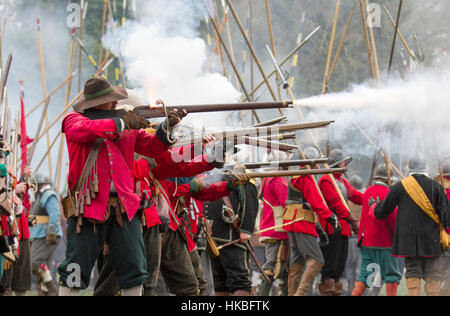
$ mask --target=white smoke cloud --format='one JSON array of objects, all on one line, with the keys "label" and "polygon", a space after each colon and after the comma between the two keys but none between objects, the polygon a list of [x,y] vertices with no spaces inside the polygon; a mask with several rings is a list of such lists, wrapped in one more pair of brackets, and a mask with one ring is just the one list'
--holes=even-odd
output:
[{"label": "white smoke cloud", "polygon": [[192,1],[179,0],[169,1],[159,1],[142,2],[143,7],[141,13],[143,17],[139,22],[129,24],[124,28],[108,34],[103,39],[104,45],[116,53],[120,54],[125,64],[127,78],[131,86],[140,91],[145,101],[153,102],[158,99],[162,99],[168,104],[204,104],[234,102],[239,99],[240,94],[226,78],[217,73],[206,73],[203,69],[208,58],[205,41],[198,36],[197,31],[202,16],[204,17],[200,1],[196,4]]}]

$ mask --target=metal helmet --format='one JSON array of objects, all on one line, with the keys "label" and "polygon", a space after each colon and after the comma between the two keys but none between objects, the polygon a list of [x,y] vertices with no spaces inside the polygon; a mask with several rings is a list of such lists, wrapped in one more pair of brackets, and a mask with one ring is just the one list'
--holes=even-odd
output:
[{"label": "metal helmet", "polygon": [[303,153],[306,159],[317,159],[321,158],[321,155],[319,150],[316,146],[312,145],[311,145],[304,147]]},{"label": "metal helmet", "polygon": [[38,184],[39,185],[49,184],[51,185],[52,183],[50,179],[48,179],[50,178],[41,174],[37,174],[35,177],[36,181]]},{"label": "metal helmet", "polygon": [[339,164],[343,162],[347,162],[350,163],[353,159],[353,158],[349,156],[345,156],[343,151],[340,149],[336,149],[332,151],[329,156],[329,162],[328,164],[330,168],[334,168],[338,166]]},{"label": "metal helmet", "polygon": [[426,172],[427,168],[427,164],[425,159],[423,155],[422,154],[418,154],[409,160],[408,167],[410,173],[421,173]]},{"label": "metal helmet", "polygon": [[450,158],[445,159],[442,163],[442,168],[443,176],[448,176],[446,177],[450,176]]},{"label": "metal helmet", "polygon": [[350,185],[354,187],[354,188],[358,190],[362,190],[364,186],[363,183],[362,179],[357,175],[353,175],[349,180]]}]

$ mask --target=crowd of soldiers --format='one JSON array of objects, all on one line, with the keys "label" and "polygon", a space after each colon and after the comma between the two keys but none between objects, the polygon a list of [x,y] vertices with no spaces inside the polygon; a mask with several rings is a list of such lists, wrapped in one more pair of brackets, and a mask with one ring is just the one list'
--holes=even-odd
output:
[{"label": "crowd of soldiers", "polygon": [[[60,198],[47,178],[37,174],[33,202],[29,202],[31,167],[25,170],[24,179],[11,189],[2,190],[3,200],[16,209],[14,218],[3,211],[1,219],[1,290],[3,295],[24,295],[31,290],[33,278],[40,296],[75,296],[92,285],[94,267],[98,274],[94,281],[94,296],[151,296],[166,295],[189,296],[233,296],[268,295],[301,296],[314,295],[329,296],[378,294],[383,282],[388,296],[396,296],[399,284],[404,278],[410,295],[420,295],[422,279],[427,295],[450,295],[448,255],[450,218],[450,161],[444,161],[437,178],[431,179],[423,156],[417,155],[409,162],[409,176],[400,181],[385,164],[376,167],[373,185],[364,190],[360,177],[347,178],[345,173],[321,176],[269,177],[257,182],[246,175],[246,168],[233,160],[234,146],[210,136],[204,136],[201,155],[191,145],[171,150],[175,142],[173,131],[186,115],[185,111],[172,110],[157,128],[132,112],[117,111],[118,107],[131,102],[125,89],[114,87],[100,77],[86,81],[83,97],[63,120],[62,129],[66,137],[70,160],[67,192]],[[62,237],[67,243],[65,259],[59,265],[56,279],[50,270],[50,260]],[[329,167],[346,169],[352,160],[339,148],[329,153]],[[306,159],[322,158],[317,146],[305,146],[302,150]],[[288,153],[269,151],[268,161],[277,162],[293,159]],[[0,165],[2,178],[13,172],[6,166]],[[256,283],[251,268],[253,260],[258,267]],[[255,240],[265,252],[259,256]],[[175,159],[187,154],[191,159]],[[305,170],[311,166],[298,166]]]}]

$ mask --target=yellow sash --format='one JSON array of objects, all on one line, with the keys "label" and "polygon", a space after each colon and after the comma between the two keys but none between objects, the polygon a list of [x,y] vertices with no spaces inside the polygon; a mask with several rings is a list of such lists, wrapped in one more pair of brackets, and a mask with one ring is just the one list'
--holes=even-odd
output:
[{"label": "yellow sash", "polygon": [[450,235],[446,231],[443,226],[435,210],[427,196],[420,185],[412,175],[402,180],[402,184],[408,194],[411,198],[439,227],[440,231],[440,242],[445,252],[450,246]]}]

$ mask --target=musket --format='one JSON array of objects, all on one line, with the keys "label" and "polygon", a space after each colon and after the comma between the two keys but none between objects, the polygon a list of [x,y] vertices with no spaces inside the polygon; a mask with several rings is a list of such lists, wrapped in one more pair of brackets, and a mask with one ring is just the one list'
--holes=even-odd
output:
[{"label": "musket", "polygon": [[266,162],[246,163],[242,164],[244,165],[246,169],[257,169],[261,168],[274,166],[278,167],[282,167],[301,166],[308,165],[313,166],[317,164],[323,164],[328,162],[328,158],[322,158],[320,159],[312,159],[298,160],[284,161]]},{"label": "musket", "polygon": [[287,117],[286,116],[282,116],[282,117],[271,120],[264,122],[251,126],[252,127],[263,127],[277,124],[286,122],[287,121]]},{"label": "musket", "polygon": [[179,105],[163,107],[141,106],[135,107],[133,110],[134,113],[140,116],[144,117],[148,119],[153,118],[157,118],[166,117],[166,113],[168,114],[172,110],[185,110],[189,113],[221,112],[226,111],[233,111],[256,110],[270,109],[285,108],[290,108],[293,103],[292,101],[283,101],[281,102],[252,102],[242,103],[220,104],[198,105]]},{"label": "musket", "polygon": [[339,173],[343,173],[347,170],[344,168],[326,168],[322,169],[314,169],[292,170],[281,171],[265,172],[253,172],[242,174],[236,174],[237,176],[242,175],[247,176],[251,178],[258,178],[281,177],[292,177],[296,176],[315,175],[334,174]]},{"label": "musket", "polygon": [[265,136],[261,136],[260,138],[273,141],[275,140],[282,141],[280,140],[296,139],[296,137],[295,133],[285,133],[287,134],[271,135]]},{"label": "musket", "polygon": [[294,145],[287,144],[278,142],[270,141],[266,139],[249,137],[245,136],[246,137],[236,137],[233,142],[236,145],[244,145],[242,144],[248,145],[265,148],[267,149],[288,152],[295,150],[297,147]]},{"label": "musket", "polygon": [[[208,133],[216,138],[216,139],[233,140],[237,137],[242,137],[247,136],[254,137],[258,137],[277,134],[287,132],[291,132],[299,130],[320,128],[325,127],[335,122],[333,121],[320,121],[316,122],[299,123],[265,127],[251,128],[245,128],[241,129],[224,131],[214,132]],[[174,147],[179,147],[203,142],[204,134],[195,134],[187,136],[179,141],[172,146]]]}]

